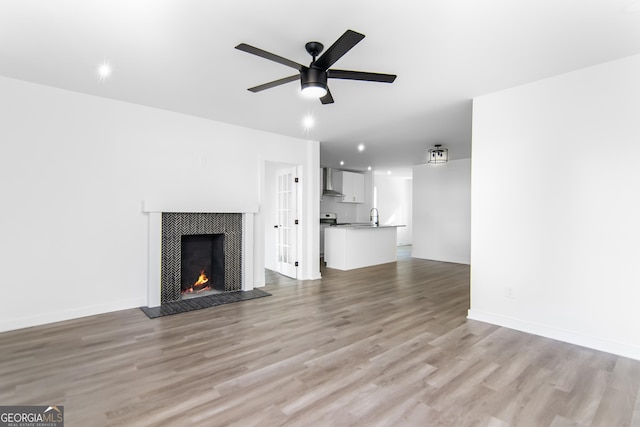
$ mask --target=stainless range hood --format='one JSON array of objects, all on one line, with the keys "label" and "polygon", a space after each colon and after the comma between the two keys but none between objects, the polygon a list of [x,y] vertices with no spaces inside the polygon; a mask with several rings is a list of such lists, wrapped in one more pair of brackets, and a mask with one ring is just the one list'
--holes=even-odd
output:
[{"label": "stainless range hood", "polygon": [[344,195],[339,192],[334,190],[332,186],[332,169],[325,167],[323,170],[323,187],[322,196],[331,196],[340,197]]}]

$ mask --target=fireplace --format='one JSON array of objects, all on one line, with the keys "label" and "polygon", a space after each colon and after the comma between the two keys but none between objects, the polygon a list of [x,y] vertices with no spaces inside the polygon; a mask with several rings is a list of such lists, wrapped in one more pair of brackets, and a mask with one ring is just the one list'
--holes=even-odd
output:
[{"label": "fireplace", "polygon": [[162,256],[161,269],[161,302],[165,303],[209,294],[213,292],[220,292],[242,290],[242,215],[233,213],[162,213],[161,252]]},{"label": "fireplace", "polygon": [[147,307],[159,307],[165,303],[182,299],[181,263],[182,235],[201,235],[224,234],[224,291],[248,291],[254,289],[255,272],[254,267],[254,217],[258,210],[258,206],[251,203],[240,203],[236,201],[216,202],[179,202],[162,200],[143,200],[142,211],[148,215],[148,246]]}]

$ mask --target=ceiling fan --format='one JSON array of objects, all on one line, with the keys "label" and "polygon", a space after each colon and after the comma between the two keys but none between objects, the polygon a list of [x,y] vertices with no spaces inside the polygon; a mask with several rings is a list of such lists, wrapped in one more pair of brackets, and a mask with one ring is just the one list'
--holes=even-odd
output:
[{"label": "ceiling fan", "polygon": [[267,59],[298,70],[297,74],[247,89],[255,93],[300,79],[303,95],[320,98],[321,104],[332,104],[334,100],[327,84],[327,79],[341,79],[391,83],[396,79],[397,75],[346,70],[329,69],[330,67],[366,36],[351,30],[348,30],[318,58],[324,47],[322,43],[313,41],[306,43],[305,48],[313,59],[308,67],[277,55],[243,43],[239,44],[236,49]]}]

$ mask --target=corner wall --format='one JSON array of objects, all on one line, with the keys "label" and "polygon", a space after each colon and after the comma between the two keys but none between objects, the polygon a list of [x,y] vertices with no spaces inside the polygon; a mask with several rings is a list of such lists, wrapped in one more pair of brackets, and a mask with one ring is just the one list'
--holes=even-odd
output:
[{"label": "corner wall", "polygon": [[450,160],[447,164],[426,164],[413,167],[413,240],[412,257],[466,264],[470,264],[470,236],[471,214],[470,210],[471,198],[471,159]]},{"label": "corner wall", "polygon": [[640,189],[640,142],[638,115],[640,108],[640,54],[474,99],[473,112],[473,137],[471,261],[472,265],[470,318],[480,320],[633,358],[640,359],[640,312],[637,307],[640,296]]}]

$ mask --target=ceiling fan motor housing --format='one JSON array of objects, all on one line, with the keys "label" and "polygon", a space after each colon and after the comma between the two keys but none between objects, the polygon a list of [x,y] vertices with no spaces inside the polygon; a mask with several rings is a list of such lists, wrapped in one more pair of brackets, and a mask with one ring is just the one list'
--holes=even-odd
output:
[{"label": "ceiling fan motor housing", "polygon": [[300,71],[301,75],[301,88],[303,89],[314,86],[317,87],[322,87],[327,90],[327,72],[319,68],[315,68],[311,67]]}]

